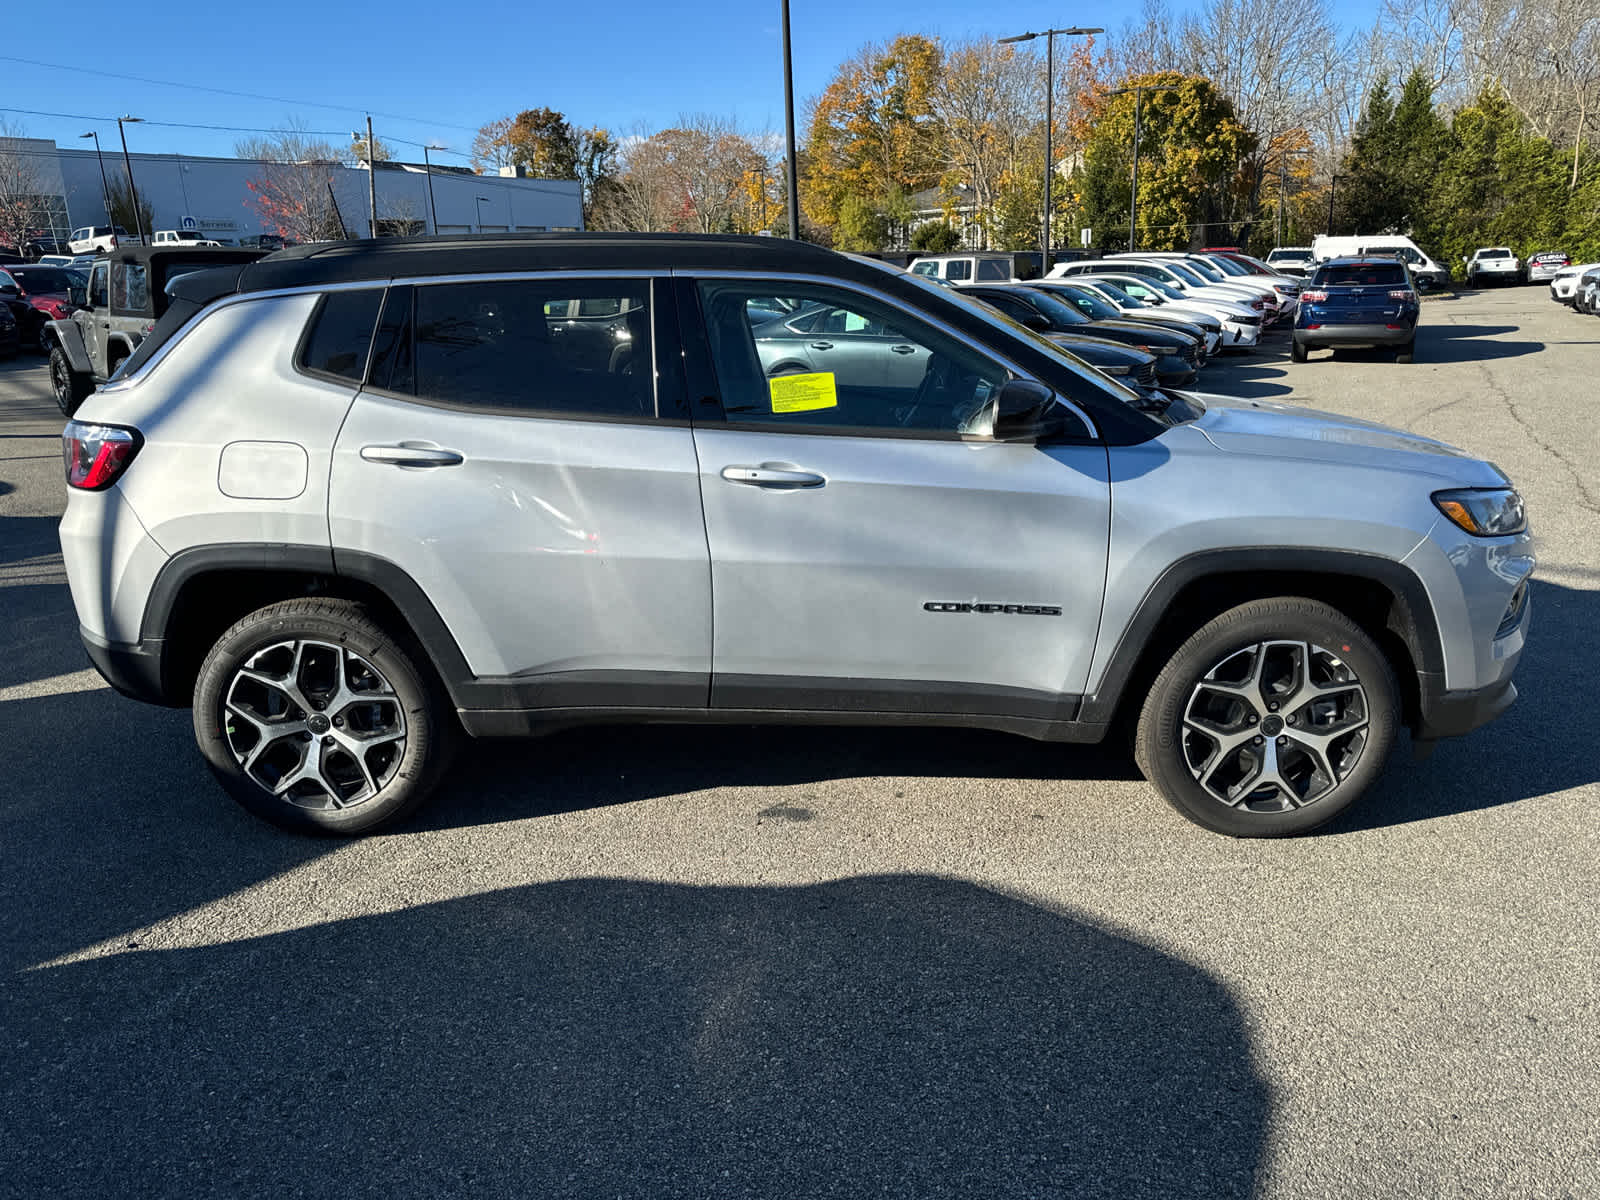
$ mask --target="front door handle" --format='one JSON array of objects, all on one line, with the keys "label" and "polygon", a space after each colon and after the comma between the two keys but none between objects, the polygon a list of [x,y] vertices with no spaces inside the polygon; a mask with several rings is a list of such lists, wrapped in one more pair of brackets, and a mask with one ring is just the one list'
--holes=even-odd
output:
[{"label": "front door handle", "polygon": [[896,354],[905,355],[914,354],[916,349],[912,346],[903,344],[898,344],[891,347],[891,351]]},{"label": "front door handle", "polygon": [[454,466],[464,462],[462,453],[447,449],[402,445],[369,445],[361,448],[359,457],[368,462],[417,467]]},{"label": "front door handle", "polygon": [[759,466],[733,465],[725,466],[721,472],[721,477],[730,482],[779,489],[813,488],[822,486],[825,481],[823,476],[810,472],[792,468],[779,468],[763,464]]},{"label": "front door handle", "polygon": [[812,349],[825,351],[833,349],[833,343],[826,341],[815,341],[809,344]]}]

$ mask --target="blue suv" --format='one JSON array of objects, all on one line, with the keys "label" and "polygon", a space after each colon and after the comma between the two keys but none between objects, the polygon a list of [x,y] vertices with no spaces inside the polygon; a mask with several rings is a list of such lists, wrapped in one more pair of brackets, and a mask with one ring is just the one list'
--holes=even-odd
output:
[{"label": "blue suv", "polygon": [[1420,309],[1417,292],[1404,263],[1392,257],[1335,258],[1322,264],[1299,297],[1293,334],[1292,359],[1304,363],[1313,349],[1394,346],[1400,363],[1412,362],[1416,327]]}]

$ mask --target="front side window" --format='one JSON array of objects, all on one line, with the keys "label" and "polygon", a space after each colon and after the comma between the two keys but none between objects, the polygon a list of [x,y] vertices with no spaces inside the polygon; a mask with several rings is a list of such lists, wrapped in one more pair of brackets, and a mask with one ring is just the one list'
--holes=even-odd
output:
[{"label": "front side window", "polygon": [[761,322],[758,305],[771,304],[772,283],[718,282],[700,284],[701,306],[726,418],[731,422],[812,431],[903,431],[950,435],[986,432],[994,396],[1009,376],[1006,369],[956,339],[928,327],[886,302],[822,285],[786,284],[784,301],[816,309],[795,322]]},{"label": "front side window", "polygon": [[655,414],[648,280],[502,280],[393,289],[378,330],[371,385],[434,403],[509,412],[561,416],[646,417]]},{"label": "front side window", "polygon": [[927,261],[921,261],[913,265],[912,272],[919,275],[936,278],[938,275],[938,263]]}]

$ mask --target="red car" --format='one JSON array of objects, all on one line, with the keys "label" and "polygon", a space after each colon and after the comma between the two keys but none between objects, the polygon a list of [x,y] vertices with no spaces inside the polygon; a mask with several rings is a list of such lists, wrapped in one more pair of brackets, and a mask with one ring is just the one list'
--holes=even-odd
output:
[{"label": "red car", "polygon": [[40,336],[46,321],[66,318],[76,306],[71,299],[72,286],[84,286],[86,280],[82,274],[63,267],[9,264],[0,268],[0,299],[7,303],[16,317],[22,346],[42,352],[46,350]]}]

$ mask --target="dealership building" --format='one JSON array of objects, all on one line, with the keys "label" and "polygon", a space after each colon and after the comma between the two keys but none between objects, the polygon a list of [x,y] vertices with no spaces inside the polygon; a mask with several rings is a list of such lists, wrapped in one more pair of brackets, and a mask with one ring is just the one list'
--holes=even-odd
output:
[{"label": "dealership building", "polygon": [[[479,175],[466,168],[382,160],[374,176],[379,233],[451,233],[576,230],[582,228],[582,202],[579,182],[529,178],[508,167],[495,175]],[[262,212],[251,183],[260,184],[272,167],[252,160],[138,153],[129,156],[139,201],[153,213],[153,230],[192,229],[225,243],[279,230]],[[81,226],[109,224],[106,190],[124,188],[127,174],[119,151],[59,147],[49,139],[0,139],[0,156],[16,155],[30,164],[40,200],[40,229],[62,236]],[[364,164],[320,166],[341,221],[349,236],[367,236],[370,230],[369,173]]]}]

